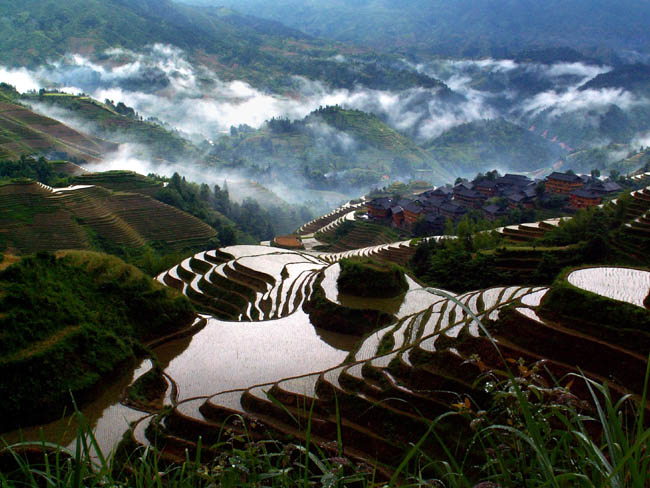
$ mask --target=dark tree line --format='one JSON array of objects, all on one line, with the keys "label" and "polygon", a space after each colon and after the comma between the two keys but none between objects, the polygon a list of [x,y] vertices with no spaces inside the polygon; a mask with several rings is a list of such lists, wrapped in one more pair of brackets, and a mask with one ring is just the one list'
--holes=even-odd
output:
[{"label": "dark tree line", "polygon": [[220,244],[225,246],[247,241],[269,240],[278,235],[290,232],[313,217],[307,207],[284,206],[271,206],[265,209],[254,199],[246,199],[241,203],[232,202],[226,183],[221,187],[215,184],[212,188],[208,185],[189,182],[176,172],[169,181],[169,185],[157,192],[156,199],[187,212],[202,220],[217,230]]}]

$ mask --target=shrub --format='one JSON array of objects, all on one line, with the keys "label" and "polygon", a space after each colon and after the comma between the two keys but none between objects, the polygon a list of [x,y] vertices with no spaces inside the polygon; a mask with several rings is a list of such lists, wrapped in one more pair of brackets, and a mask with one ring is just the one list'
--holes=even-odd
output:
[{"label": "shrub", "polygon": [[363,297],[389,298],[398,296],[408,290],[408,285],[403,272],[398,266],[388,263],[382,263],[369,259],[344,259],[340,261],[341,271],[337,281],[339,291],[343,293]]}]

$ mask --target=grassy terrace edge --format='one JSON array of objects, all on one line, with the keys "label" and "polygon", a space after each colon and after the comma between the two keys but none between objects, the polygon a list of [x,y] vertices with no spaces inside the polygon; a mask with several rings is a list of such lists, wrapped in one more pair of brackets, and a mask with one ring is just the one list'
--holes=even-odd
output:
[{"label": "grassy terrace edge", "polygon": [[71,394],[80,403],[87,401],[101,384],[127,364],[133,364],[137,358],[149,355],[147,343],[190,327],[196,318],[191,302],[177,292],[158,284],[139,270],[115,257],[88,251],[71,251],[56,254],[42,253],[24,258],[0,272],[0,284],[2,288],[0,326],[2,337],[0,368],[0,393],[6,400],[0,406],[0,431],[55,419],[72,406]]}]

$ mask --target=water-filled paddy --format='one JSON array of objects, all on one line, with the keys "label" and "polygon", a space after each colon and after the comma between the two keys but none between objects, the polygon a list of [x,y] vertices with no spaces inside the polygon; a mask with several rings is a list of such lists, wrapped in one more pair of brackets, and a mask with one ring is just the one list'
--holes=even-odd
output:
[{"label": "water-filled paddy", "polygon": [[[326,335],[319,335],[311,323],[307,314],[301,310],[283,319],[260,322],[246,323],[226,322],[210,318],[205,328],[194,336],[186,350],[171,361],[165,371],[176,381],[179,391],[179,400],[233,389],[246,388],[252,385],[277,381],[282,379],[328,369],[338,365],[344,360],[351,345],[346,343],[347,349],[339,349],[325,342]],[[173,350],[175,346],[174,342],[161,347],[167,350]]]},{"label": "water-filled paddy", "polygon": [[[106,388],[91,402],[84,406],[82,412],[88,425],[92,429],[103,452],[109,452],[119,441],[125,431],[129,428],[129,424],[145,416],[146,414],[122,405],[119,401],[124,389],[138,377],[150,369],[150,360],[140,362],[139,366],[124,374]],[[78,424],[74,415],[60,420],[3,434],[0,436],[9,444],[25,441],[37,441],[43,439],[73,448],[77,432]]]},{"label": "water-filled paddy", "polygon": [[[206,327],[193,336],[172,341],[154,349],[165,372],[176,382],[181,412],[199,417],[198,408],[206,397],[213,396],[216,403],[237,407],[239,394],[222,392],[282,381],[281,388],[297,393],[312,394],[318,376],[309,374],[335,368],[325,375],[325,380],[338,387],[338,375],[346,366],[340,366],[352,350],[355,361],[369,360],[376,356],[384,337],[391,333],[395,349],[415,344],[422,338],[419,348],[434,351],[436,335],[441,332],[455,338],[467,324],[459,323],[466,315],[460,307],[424,290],[408,276],[409,292],[395,299],[365,299],[339,294],[336,284],[340,268],[337,263],[325,269],[322,284],[326,297],[333,302],[355,308],[374,308],[395,315],[397,322],[369,335],[357,345],[358,338],[314,328],[301,306],[305,293],[325,264],[318,257],[257,246],[236,246],[223,250],[236,257],[244,272],[265,273],[276,281],[264,291],[258,291],[250,307],[258,307],[263,297],[270,302],[269,316],[286,315],[278,319],[256,322],[228,322],[209,317]],[[83,409],[102,449],[107,452],[118,442],[130,423],[147,415],[119,404],[122,391],[151,367],[148,360],[122,375]],[[644,301],[650,286],[650,273],[616,268],[580,271],[587,274],[572,274],[569,281],[611,292],[628,300]],[[458,297],[476,313],[485,311],[493,319],[497,312],[490,310],[502,302],[522,297],[523,305],[538,306],[547,290],[538,288],[493,288],[482,293],[469,293]],[[67,420],[42,426],[44,438],[66,444],[73,442],[76,431],[75,422]],[[199,293],[200,276],[191,270],[190,259],[181,264],[193,276],[192,287]],[[41,438],[40,427],[23,430],[24,439],[37,440]],[[374,366],[385,366],[397,354],[393,352],[373,361]],[[362,379],[362,363],[347,368],[347,374]],[[212,266],[217,274],[225,278],[224,266],[234,266],[230,263]],[[20,441],[20,433],[6,435],[7,442]],[[535,320],[534,311],[520,307],[520,312]],[[168,274],[174,279],[183,282],[175,267]],[[469,333],[479,335],[478,327],[472,322]],[[607,279],[594,280],[589,271]],[[182,401],[203,396],[195,401]],[[636,295],[627,284],[636,289]]]},{"label": "water-filled paddy", "polygon": [[646,271],[627,268],[607,267],[599,267],[595,268],[588,268],[575,271],[569,274],[568,279],[569,283],[579,288],[616,300],[622,301],[643,307],[643,303],[650,290],[650,272]]}]

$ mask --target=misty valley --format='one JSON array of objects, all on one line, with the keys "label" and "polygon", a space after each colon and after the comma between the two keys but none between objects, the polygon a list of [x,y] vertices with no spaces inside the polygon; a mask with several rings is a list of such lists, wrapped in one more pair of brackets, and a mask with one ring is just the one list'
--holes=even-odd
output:
[{"label": "misty valley", "polygon": [[626,0],[615,6],[589,0],[534,2],[431,0],[328,2],[297,0],[218,2],[211,0],[27,0],[0,6],[0,398],[0,487],[424,486],[476,488],[535,487],[646,487],[650,482],[650,358],[650,42],[645,29],[650,7]]}]

